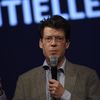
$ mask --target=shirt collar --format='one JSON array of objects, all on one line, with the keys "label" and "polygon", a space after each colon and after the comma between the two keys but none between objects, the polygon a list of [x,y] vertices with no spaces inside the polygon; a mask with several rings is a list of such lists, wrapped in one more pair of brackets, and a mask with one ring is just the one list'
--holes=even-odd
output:
[{"label": "shirt collar", "polygon": [[50,69],[49,68],[49,64],[48,66],[46,59],[43,64],[43,68],[46,70]]},{"label": "shirt collar", "polygon": [[[58,70],[62,71],[64,73],[65,66],[66,60],[66,58],[64,58],[64,62],[63,63]],[[46,60],[45,60],[43,64],[43,68],[46,70],[50,69],[50,68]]]}]

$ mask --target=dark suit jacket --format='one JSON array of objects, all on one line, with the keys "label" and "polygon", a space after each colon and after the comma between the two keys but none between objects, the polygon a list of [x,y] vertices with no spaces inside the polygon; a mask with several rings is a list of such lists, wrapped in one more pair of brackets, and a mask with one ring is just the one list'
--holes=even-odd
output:
[{"label": "dark suit jacket", "polygon": [[[84,66],[79,65],[70,63],[68,60],[65,67],[65,89],[69,91],[71,94],[71,100],[100,100],[100,87],[99,78],[97,76],[95,71],[91,69]],[[19,77],[16,88],[15,94],[13,100],[46,100],[46,78],[45,71],[42,66],[38,66],[40,67],[37,67],[25,73]]]}]

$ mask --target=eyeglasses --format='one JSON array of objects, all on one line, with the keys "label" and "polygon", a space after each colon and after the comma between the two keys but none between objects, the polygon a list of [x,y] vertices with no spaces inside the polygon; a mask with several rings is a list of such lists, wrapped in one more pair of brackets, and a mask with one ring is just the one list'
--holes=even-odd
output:
[{"label": "eyeglasses", "polygon": [[56,41],[54,42],[58,42],[61,43],[65,41],[65,37],[63,36],[44,36],[43,38],[45,41],[49,43],[50,42],[54,40]]}]

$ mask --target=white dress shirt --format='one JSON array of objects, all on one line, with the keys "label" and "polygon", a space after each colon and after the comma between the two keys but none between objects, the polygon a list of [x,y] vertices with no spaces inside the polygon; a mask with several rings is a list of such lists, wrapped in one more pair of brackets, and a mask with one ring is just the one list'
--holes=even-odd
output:
[{"label": "white dress shirt", "polygon": [[[46,97],[47,97],[47,100],[51,100],[50,92],[48,91],[48,82],[51,79],[51,70],[50,70],[50,67],[49,68],[47,63],[45,59],[43,66],[47,66],[48,67],[48,70],[46,70]],[[64,82],[65,82],[64,66],[65,67],[65,63],[66,63],[66,57],[63,64],[61,65],[61,67],[58,69],[57,76],[60,83],[62,84],[63,87],[64,87]],[[63,95],[61,96],[60,100],[70,100],[71,97],[71,93],[68,90],[65,90]],[[59,70],[60,68],[61,70]],[[62,71],[61,71],[62,70]]]}]

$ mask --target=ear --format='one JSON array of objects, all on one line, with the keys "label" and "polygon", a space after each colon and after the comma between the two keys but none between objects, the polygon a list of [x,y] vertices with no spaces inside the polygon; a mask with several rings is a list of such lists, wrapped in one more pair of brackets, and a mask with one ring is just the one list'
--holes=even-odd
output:
[{"label": "ear", "polygon": [[40,38],[39,42],[39,46],[42,50],[43,47],[42,44],[42,40]]},{"label": "ear", "polygon": [[70,41],[66,42],[66,49],[68,49],[70,45],[70,42],[68,42]]}]

